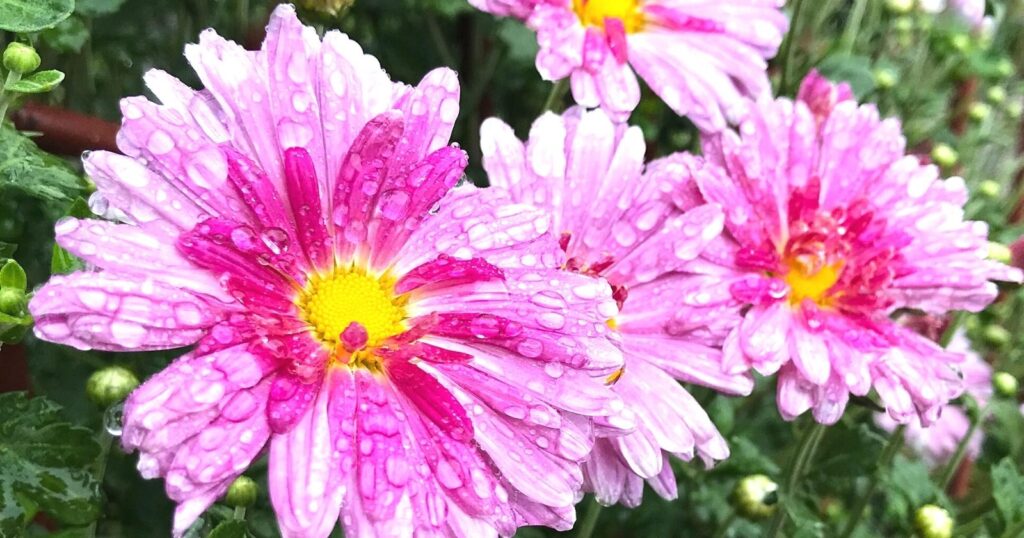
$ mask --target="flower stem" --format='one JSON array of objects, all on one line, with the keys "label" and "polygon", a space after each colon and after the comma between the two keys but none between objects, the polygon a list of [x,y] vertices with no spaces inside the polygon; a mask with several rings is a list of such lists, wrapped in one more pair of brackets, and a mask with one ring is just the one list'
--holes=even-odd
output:
[{"label": "flower stem", "polygon": [[237,521],[244,521],[246,513],[246,507],[242,506],[238,506],[234,508],[233,519]]},{"label": "flower stem", "polygon": [[966,313],[962,311],[957,311],[951,317],[946,328],[939,339],[938,344],[945,349],[949,344],[966,317]]},{"label": "flower stem", "polygon": [[21,78],[21,74],[13,70],[8,72],[6,80],[3,87],[0,87],[0,125],[2,125],[5,118],[10,103],[15,98],[13,94],[8,94],[5,89],[6,86],[18,82]]},{"label": "flower stem", "polygon": [[896,454],[902,446],[906,425],[900,425],[893,433],[879,458],[878,466],[871,476],[867,489],[859,496],[855,505],[851,511],[850,518],[841,536],[847,538],[853,534],[874,492],[877,488],[883,473],[889,469]]},{"label": "flower stem", "polygon": [[853,7],[844,32],[841,39],[841,49],[843,53],[848,55],[852,53],[864,16],[868,2],[865,0],[856,0]]},{"label": "flower stem", "polygon": [[[780,493],[782,497],[782,504],[789,503],[796,492],[799,482],[813,458],[825,431],[825,426],[813,420],[812,423],[804,433],[801,439],[796,451],[787,466],[784,480]],[[765,536],[769,538],[775,538],[781,533],[786,521],[786,511],[784,506],[778,506],[768,532]]]},{"label": "flower stem", "polygon": [[960,440],[954,453],[944,468],[939,481],[940,488],[945,491],[948,487],[966,454],[970,441],[976,432],[980,424],[988,409],[988,405],[985,405],[971,421],[968,429],[963,438]]},{"label": "flower stem", "polygon": [[791,78],[793,59],[793,42],[797,37],[797,32],[799,19],[804,0],[796,0],[793,5],[793,14],[790,23],[790,29],[782,46],[779,56],[784,62],[781,69],[781,75],[779,87],[779,93],[781,94],[787,90],[789,81]]},{"label": "flower stem", "polygon": [[591,497],[586,513],[585,517],[580,526],[577,538],[591,538],[596,527],[596,524],[603,507],[598,503],[596,497]]},{"label": "flower stem", "polygon": [[568,88],[568,85],[566,79],[560,79],[554,83],[545,101],[542,112],[552,111],[555,112],[560,112],[560,110],[555,110],[555,106],[560,102],[565,93]]}]

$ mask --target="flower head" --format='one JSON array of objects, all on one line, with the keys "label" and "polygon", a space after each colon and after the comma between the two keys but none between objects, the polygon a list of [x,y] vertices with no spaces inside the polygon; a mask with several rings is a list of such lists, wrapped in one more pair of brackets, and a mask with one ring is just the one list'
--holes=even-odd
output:
[{"label": "flower head", "polygon": [[764,375],[778,374],[778,406],[784,418],[791,419],[811,408],[818,422],[833,423],[841,416],[850,394],[865,395],[874,387],[893,419],[905,423],[918,414],[925,425],[935,421],[942,406],[961,392],[962,384],[957,366],[964,358],[889,320],[891,312],[904,308],[940,314],[953,309],[980,310],[995,298],[998,289],[991,280],[1021,281],[1021,272],[986,259],[988,250],[986,225],[962,220],[967,191],[961,178],[940,179],[936,168],[904,154],[904,143],[897,120],[880,120],[874,106],[858,106],[846,92],[811,73],[796,100],[762,100],[735,133],[730,131],[706,139],[704,160],[692,159],[690,171],[704,199],[726,207],[725,234],[702,254],[703,265],[692,278],[711,281],[703,289],[710,294],[730,293],[735,309],[727,315],[741,318],[724,343],[726,371],[737,372],[752,368]]},{"label": "flower head", "polygon": [[624,119],[639,104],[640,94],[637,74],[677,113],[687,116],[703,130],[717,131],[726,127],[728,121],[738,119],[746,107],[746,99],[769,94],[766,59],[775,55],[788,24],[780,8],[784,0],[728,0],[697,4],[687,2],[654,0],[470,0],[478,8],[499,15],[511,15],[523,20],[537,33],[540,50],[535,61],[544,80],[557,80],[570,76],[572,92],[577,103],[589,107],[600,106],[618,119]]},{"label": "flower head", "polygon": [[613,123],[601,109],[585,113],[576,107],[561,116],[549,113],[536,120],[525,144],[517,139],[509,126],[496,119],[488,119],[481,128],[484,165],[493,186],[509,193],[514,200],[535,205],[550,213],[566,254],[566,272],[603,276],[610,283],[621,310],[610,324],[621,337],[626,360],[623,371],[609,379],[637,418],[637,430],[627,435],[605,429],[586,468],[589,485],[602,503],[640,504],[644,478],[663,497],[674,498],[677,486],[668,459],[669,453],[690,460],[696,453],[708,463],[728,457],[728,447],[698,403],[676,380],[698,383],[735,394],[749,394],[754,384],[747,374],[723,374],[719,345],[726,334],[727,317],[716,317],[715,311],[732,300],[728,294],[707,293],[700,279],[687,279],[679,273],[692,267],[705,247],[722,231],[722,212],[715,203],[681,207],[672,195],[685,191],[682,181],[686,169],[672,157],[644,165],[645,146],[640,128]]},{"label": "flower head", "polygon": [[592,420],[602,419],[605,428],[631,428],[605,379],[623,364],[605,321],[617,311],[609,286],[592,276],[558,271],[564,256],[547,233],[550,219],[531,207],[510,204],[499,192],[454,187],[462,176],[467,156],[447,141],[458,112],[458,83],[450,70],[432,71],[416,88],[391,82],[375,60],[340,32],[329,32],[322,40],[285,5],[274,12],[262,50],[251,53],[209,31],[185,53],[207,89],[196,92],[161,71],[149,72],[146,82],[163,104],[126,98],[119,146],[127,156],[96,152],[84,162],[98,188],[91,207],[122,222],[67,219],[57,225],[57,242],[89,263],[89,271],[53,278],[30,303],[39,337],[85,349],[138,350],[196,347],[132,393],[125,404],[123,447],[140,452],[139,468],[145,477],[164,476],[168,495],[178,503],[174,527],[177,536],[269,445],[269,490],[283,536],[326,537],[339,517],[347,535],[511,535],[519,525],[572,526],[574,499],[584,480],[580,464],[593,446]]}]

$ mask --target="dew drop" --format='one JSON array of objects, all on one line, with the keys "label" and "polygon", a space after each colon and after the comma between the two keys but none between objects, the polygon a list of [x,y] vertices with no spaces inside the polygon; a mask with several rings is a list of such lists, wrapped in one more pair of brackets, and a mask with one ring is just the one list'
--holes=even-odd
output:
[{"label": "dew drop", "polygon": [[109,407],[104,414],[103,422],[106,432],[114,437],[121,437],[123,430],[123,403],[119,403]]}]

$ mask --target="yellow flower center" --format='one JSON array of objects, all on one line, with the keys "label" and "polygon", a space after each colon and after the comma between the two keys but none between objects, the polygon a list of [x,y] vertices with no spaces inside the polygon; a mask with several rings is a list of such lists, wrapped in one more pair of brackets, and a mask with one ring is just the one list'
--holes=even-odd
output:
[{"label": "yellow flower center", "polygon": [[378,277],[367,273],[359,268],[336,269],[329,274],[313,276],[297,300],[303,318],[311,327],[322,342],[332,348],[337,347],[340,341],[340,334],[354,322],[361,324],[367,331],[367,347],[377,346],[388,338],[405,331],[407,295],[396,296],[394,292],[395,280],[387,276]]},{"label": "yellow flower center", "polygon": [[793,305],[800,305],[805,299],[809,299],[821,306],[828,306],[832,301],[831,297],[826,296],[829,291],[837,282],[843,266],[842,262],[826,265],[819,268],[811,264],[804,263],[798,256],[784,261],[790,270],[784,275],[784,280],[790,288],[789,303]]},{"label": "yellow flower center", "polygon": [[608,18],[621,20],[627,33],[633,33],[641,29],[643,25],[643,16],[639,9],[639,0],[573,0],[573,9],[583,26],[604,28],[605,20]]}]

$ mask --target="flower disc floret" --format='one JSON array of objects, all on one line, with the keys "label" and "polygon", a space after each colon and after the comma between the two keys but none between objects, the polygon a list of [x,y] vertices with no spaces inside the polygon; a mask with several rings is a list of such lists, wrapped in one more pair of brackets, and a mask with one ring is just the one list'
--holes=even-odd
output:
[{"label": "flower disc floret", "polygon": [[395,295],[393,278],[385,276],[374,276],[358,268],[333,271],[323,276],[317,275],[311,279],[298,299],[303,318],[308,322],[320,340],[333,347],[338,344],[341,333],[353,323],[360,323],[368,334],[367,345],[373,347],[381,344],[384,340],[404,332],[405,326],[407,297]]}]

